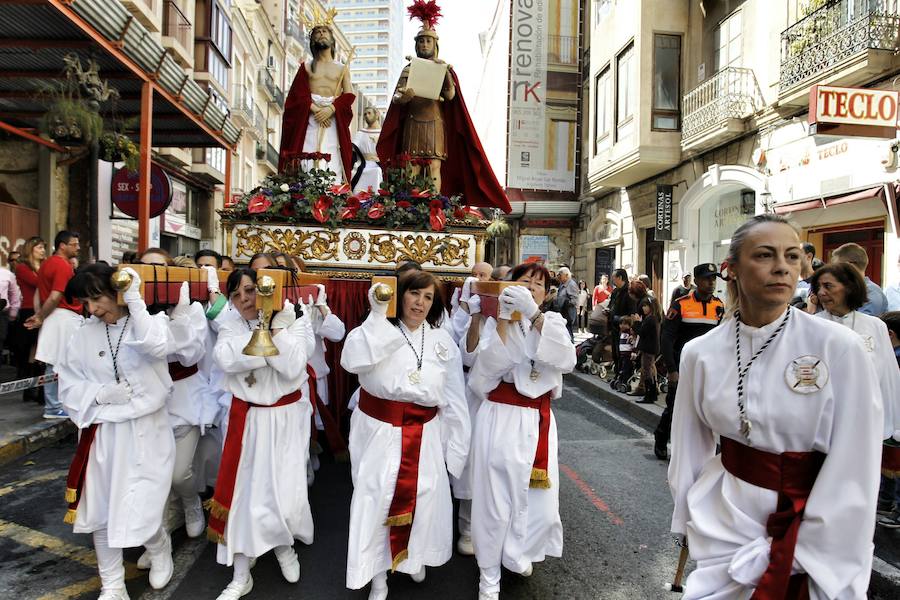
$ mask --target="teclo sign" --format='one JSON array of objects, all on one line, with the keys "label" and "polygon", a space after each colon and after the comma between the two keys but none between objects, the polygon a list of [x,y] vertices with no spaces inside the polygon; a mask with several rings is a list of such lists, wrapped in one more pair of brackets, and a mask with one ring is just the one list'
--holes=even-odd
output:
[{"label": "teclo sign", "polygon": [[895,137],[898,121],[898,105],[900,105],[900,92],[895,91],[860,88],[851,88],[819,85],[811,88],[810,99],[809,124],[817,127],[820,134],[843,125],[859,126],[867,128],[884,128],[884,131],[872,130],[863,130],[859,134],[873,134],[877,137]]}]

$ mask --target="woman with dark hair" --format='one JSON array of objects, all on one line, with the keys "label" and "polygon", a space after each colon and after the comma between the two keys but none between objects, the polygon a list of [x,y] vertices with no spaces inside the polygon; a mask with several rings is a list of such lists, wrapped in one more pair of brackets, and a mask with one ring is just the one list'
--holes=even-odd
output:
[{"label": "woman with dark hair", "polygon": [[354,489],[351,507],[346,586],[357,590],[371,581],[370,600],[382,600],[388,596],[386,570],[409,573],[416,582],[424,581],[426,566],[438,567],[452,558],[453,512],[448,475],[460,476],[469,451],[470,427],[459,351],[448,333],[438,325],[444,311],[436,279],[429,272],[412,270],[400,277],[396,293],[398,318],[386,319],[387,304],[378,299],[375,285],[369,290],[370,314],[362,324],[347,335],[340,362],[345,370],[358,375],[361,388],[358,408],[352,414],[349,445]]},{"label": "woman with dark hair", "polygon": [[876,373],[856,335],[845,328],[790,307],[799,276],[803,251],[797,232],[783,217],[766,213],[749,219],[733,233],[727,259],[728,318],[708,333],[687,343],[682,352],[672,431],[672,456],[667,475],[675,504],[671,528],[681,544],[687,543],[697,566],[687,579],[684,598],[809,598],[813,600],[865,598],[871,572],[883,418]]},{"label": "woman with dark hair", "polygon": [[263,268],[272,268],[278,265],[273,255],[269,253],[257,253],[252,256],[248,264],[250,270],[257,271]]},{"label": "woman with dark hair", "polygon": [[[473,490],[472,509],[472,538],[480,572],[479,599],[495,600],[499,597],[501,566],[529,577],[534,562],[544,561],[545,556],[562,556],[563,534],[559,511],[559,477],[556,422],[550,407],[551,400],[562,395],[562,375],[571,372],[576,362],[576,353],[563,316],[554,312],[542,313],[539,308],[547,293],[550,281],[549,273],[541,264],[519,264],[511,271],[510,280],[523,284],[506,288],[500,296],[497,319],[487,318],[482,330],[468,384],[470,391],[481,399],[482,405],[477,414],[472,447]],[[510,321],[514,311],[521,315],[520,321]]]},{"label": "woman with dark hair", "polygon": [[137,272],[127,269],[133,281],[123,295],[126,306],[120,306],[110,280],[115,269],[98,263],[81,268],[66,286],[67,302],[76,299],[84,303],[91,316],[74,334],[59,368],[59,394],[64,407],[80,431],[78,447],[68,474],[66,496],[69,508],[65,521],[73,524],[74,533],[92,533],[101,582],[101,600],[127,600],[122,548],[145,545],[150,557],[150,583],[155,590],[165,586],[173,574],[170,539],[163,526],[163,512],[172,482],[175,444],[165,405],[172,387],[166,363],[168,327],[165,315],[150,315],[139,292],[141,282]]},{"label": "woman with dark hair", "polygon": [[[14,347],[17,371],[17,379],[38,376],[44,373],[44,367],[33,359],[39,333],[39,329],[28,329],[24,327],[25,322],[35,314],[35,300],[37,296],[38,277],[37,273],[46,256],[46,244],[42,238],[35,236],[26,241],[19,259],[14,267],[16,280],[22,295],[21,305],[11,337]],[[24,391],[23,401],[31,400],[42,404],[41,388],[31,388]]]},{"label": "woman with dark hair", "polygon": [[578,281],[579,291],[576,303],[577,312],[576,321],[576,329],[582,333],[587,330],[588,323],[587,323],[590,312],[590,294],[587,288],[586,282],[583,280]]},{"label": "woman with dark hair", "polygon": [[877,372],[884,410],[884,429],[882,439],[900,441],[900,372],[892,366],[896,364],[892,344],[887,327],[882,319],[862,313],[859,309],[867,302],[867,287],[863,275],[850,263],[830,263],[813,272],[810,282],[811,290],[824,310],[815,315],[820,318],[827,319],[849,328],[858,334]]},{"label": "woman with dark hair", "polygon": [[307,358],[312,353],[314,339],[308,315],[298,316],[289,300],[271,320],[271,335],[278,354],[265,357],[248,355],[243,352],[259,324],[256,303],[256,272],[250,269],[242,268],[230,273],[225,286],[238,317],[221,322],[214,351],[215,362],[224,373],[224,389],[233,394],[222,456],[214,494],[211,502],[208,535],[218,542],[217,561],[234,567],[233,579],[217,600],[236,600],[252,591],[250,561],[273,549],[285,579],[292,584],[300,579],[300,564],[293,548],[294,538],[311,545],[313,539],[313,522],[308,501],[305,468],[297,468],[297,459],[308,454],[311,405],[301,401],[301,389],[307,378]]}]

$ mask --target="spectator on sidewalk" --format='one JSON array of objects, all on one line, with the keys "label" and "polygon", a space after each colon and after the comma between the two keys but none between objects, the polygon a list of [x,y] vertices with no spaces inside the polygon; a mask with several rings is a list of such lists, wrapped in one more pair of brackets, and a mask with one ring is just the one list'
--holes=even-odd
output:
[{"label": "spectator on sidewalk", "polygon": [[645,286],[648,296],[655,299],[655,294],[652,288],[652,284],[649,276],[645,274],[641,274],[637,276],[637,281],[641,282]]},{"label": "spectator on sidewalk", "polygon": [[810,293],[810,282],[815,270],[812,263],[815,259],[815,246],[807,241],[802,244],[803,254],[801,257],[801,265],[800,278],[795,293],[795,297],[805,302]]},{"label": "spectator on sidewalk", "polygon": [[[38,337],[38,330],[26,329],[24,324],[34,314],[37,299],[38,271],[46,256],[46,244],[42,238],[35,236],[26,241],[18,262],[15,266],[16,281],[22,294],[22,301],[13,335],[15,357],[17,372],[16,378],[21,379],[38,376],[43,372],[43,367],[35,361],[34,354]],[[26,389],[23,394],[23,401],[43,402],[41,387]]]},{"label": "spectator on sidewalk", "polygon": [[688,272],[683,274],[682,279],[682,284],[675,288],[670,298],[670,306],[678,299],[691,293],[696,287],[692,282],[692,274]]},{"label": "spectator on sidewalk", "polygon": [[615,341],[619,339],[619,323],[626,316],[632,315],[636,313],[636,307],[628,291],[629,276],[626,270],[619,268],[614,271],[612,277],[614,288],[609,299],[609,328],[611,339],[615,342],[612,344],[614,364],[618,366],[619,362],[619,356],[618,345]]},{"label": "spectator on sidewalk", "polygon": [[868,300],[859,310],[861,313],[877,317],[888,310],[887,298],[881,288],[866,276],[866,270],[869,260],[865,249],[859,245],[851,242],[838,247],[832,254],[832,263],[848,263],[855,267],[864,278],[866,285]]},{"label": "spectator on sidewalk", "polygon": [[658,396],[657,380],[656,359],[659,353],[659,322],[655,306],[656,300],[648,296],[639,302],[639,309],[641,316],[640,326],[638,331],[639,339],[637,348],[640,352],[641,378],[644,397],[636,402],[643,404],[655,404]]},{"label": "spectator on sidewalk", "polygon": [[[46,376],[55,375],[54,365],[58,365],[73,333],[83,321],[82,315],[83,305],[77,301],[68,302],[64,296],[67,283],[75,275],[69,260],[77,256],[80,249],[79,234],[64,230],[57,234],[54,241],[55,254],[43,262],[38,273],[38,290],[43,303],[25,323],[27,329],[40,329],[37,346],[36,359],[46,364]],[[68,418],[58,397],[58,383],[52,382],[44,386],[45,403],[44,417],[49,419]]]},{"label": "spectator on sidewalk", "polygon": [[555,303],[559,313],[565,318],[570,336],[574,343],[574,327],[576,320],[579,289],[577,284],[572,277],[570,269],[564,266],[558,269],[557,274],[559,281]]},{"label": "spectator on sidewalk", "polygon": [[21,295],[20,290],[17,284],[15,275],[9,269],[0,269],[0,352],[4,348],[10,327],[10,323],[16,320],[21,304]]},{"label": "spectator on sidewalk", "polygon": [[607,300],[610,296],[612,292],[612,288],[609,284],[609,276],[606,274],[602,274],[600,280],[600,282],[594,287],[592,300],[593,302],[593,306],[597,306]]},{"label": "spectator on sidewalk", "polygon": [[590,295],[587,289],[586,283],[583,279],[578,282],[579,288],[579,292],[576,305],[577,313],[577,319],[576,319],[578,331],[584,333],[587,329],[588,316],[590,312]]}]

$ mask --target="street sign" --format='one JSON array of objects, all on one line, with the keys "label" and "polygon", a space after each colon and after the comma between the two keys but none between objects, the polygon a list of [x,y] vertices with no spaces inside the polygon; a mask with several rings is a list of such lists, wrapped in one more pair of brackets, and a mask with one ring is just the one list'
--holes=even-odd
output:
[{"label": "street sign", "polygon": [[[112,178],[111,185],[111,198],[113,203],[120,211],[133,218],[138,218],[138,206],[139,176],[137,172],[129,172],[127,168],[123,167],[116,172]],[[150,174],[151,187],[150,196],[150,219],[163,213],[172,199],[172,185],[168,174],[156,164],[152,164]]]},{"label": "street sign", "polygon": [[670,241],[672,238],[672,207],[673,185],[657,185],[656,215],[654,237],[655,241]]}]

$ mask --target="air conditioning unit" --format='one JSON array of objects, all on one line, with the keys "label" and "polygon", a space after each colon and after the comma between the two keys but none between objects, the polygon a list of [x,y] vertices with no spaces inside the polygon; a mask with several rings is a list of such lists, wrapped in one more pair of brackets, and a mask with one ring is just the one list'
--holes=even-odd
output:
[{"label": "air conditioning unit", "polygon": [[271,70],[275,69],[276,64],[275,63],[275,57],[271,55],[267,57],[267,69]]}]

